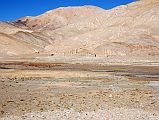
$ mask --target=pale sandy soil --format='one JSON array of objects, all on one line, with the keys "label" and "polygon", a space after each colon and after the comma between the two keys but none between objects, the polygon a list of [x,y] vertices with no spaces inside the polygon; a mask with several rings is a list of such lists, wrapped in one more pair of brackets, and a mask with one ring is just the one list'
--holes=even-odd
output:
[{"label": "pale sandy soil", "polygon": [[154,66],[158,66],[159,64],[159,57],[157,56],[155,57],[154,55],[153,57],[149,56],[139,57],[141,56],[134,57],[136,56],[113,56],[103,57],[85,56],[57,56],[59,55],[52,56],[49,54],[35,54],[31,55],[25,55],[5,57],[0,57],[0,62],[6,61],[10,62],[8,61],[30,62],[34,62],[51,63],[63,63],[78,64],[76,63],[84,64],[88,64],[95,65],[93,64],[102,65],[131,65],[150,66],[150,65]]},{"label": "pale sandy soil", "polygon": [[147,66],[117,65],[99,65],[81,64],[47,63],[43,63],[35,62],[37,63],[21,62],[13,62],[1,62],[0,67],[0,113],[1,120],[20,120],[24,119],[31,120],[39,120],[43,119],[52,120],[94,120],[158,120],[159,118],[159,66]]}]

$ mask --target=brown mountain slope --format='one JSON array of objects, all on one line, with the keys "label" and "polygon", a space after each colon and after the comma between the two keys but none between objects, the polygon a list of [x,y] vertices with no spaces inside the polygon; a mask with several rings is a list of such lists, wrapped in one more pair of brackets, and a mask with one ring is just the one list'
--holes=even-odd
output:
[{"label": "brown mountain slope", "polygon": [[30,28],[36,30],[40,30],[49,29],[54,30],[54,29],[62,27],[73,22],[75,22],[80,19],[85,19],[85,17],[90,16],[97,13],[101,11],[103,11],[103,9],[93,6],[85,6],[81,7],[69,7],[61,8],[63,7],[53,10],[49,11],[41,15],[34,17],[32,17],[28,16],[20,19],[15,22],[16,23],[18,24],[22,24],[29,27]]},{"label": "brown mountain slope", "polygon": [[39,51],[40,51],[40,48],[37,47],[33,45],[27,44],[27,43],[17,39],[9,35],[2,33],[0,33],[0,56],[3,57],[8,56],[23,55],[30,54],[34,54]]},{"label": "brown mountain slope", "polygon": [[31,45],[37,46],[43,48],[44,50],[44,47],[52,43],[52,42],[51,38],[50,38],[43,34],[38,32],[34,32],[33,30],[29,30],[25,27],[21,28],[21,26],[15,26],[14,24],[5,22],[0,22],[0,33],[8,34],[8,35],[13,37],[21,41],[23,41]]},{"label": "brown mountain slope", "polygon": [[34,32],[30,33],[30,32],[19,31],[14,34],[11,35],[22,41],[24,41],[28,43],[29,44],[31,44],[39,47],[43,49],[47,46],[53,43],[53,40],[49,37],[43,34],[38,32]]},{"label": "brown mountain slope", "polygon": [[118,7],[111,10],[105,11],[90,17],[81,21],[78,21],[58,29],[54,30],[55,31],[45,30],[44,32],[55,40],[53,45],[46,47],[48,51],[52,49],[55,52],[59,54],[80,54],[79,49],[86,49],[87,53],[91,53],[92,55],[96,54],[100,56],[107,56],[116,55],[128,56],[128,55],[132,56],[158,55],[159,45],[159,31],[158,33],[159,27],[158,28],[159,20],[159,2],[156,0],[150,1],[141,1]]},{"label": "brown mountain slope", "polygon": [[29,33],[34,32],[32,30],[22,29],[18,27],[13,25],[12,23],[4,22],[0,22],[0,32],[3,33],[9,34],[13,34],[19,31],[27,32],[31,32]]}]

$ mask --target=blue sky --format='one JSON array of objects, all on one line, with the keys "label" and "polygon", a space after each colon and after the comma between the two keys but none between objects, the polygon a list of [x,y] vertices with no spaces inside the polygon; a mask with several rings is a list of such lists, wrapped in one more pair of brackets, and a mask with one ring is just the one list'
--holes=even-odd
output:
[{"label": "blue sky", "polygon": [[134,1],[136,0],[0,0],[0,21],[12,21],[25,16],[35,16],[43,13],[49,10],[51,10],[59,7],[72,6],[90,5],[93,5],[101,7],[105,9],[109,9],[114,7],[117,6],[129,3]]}]

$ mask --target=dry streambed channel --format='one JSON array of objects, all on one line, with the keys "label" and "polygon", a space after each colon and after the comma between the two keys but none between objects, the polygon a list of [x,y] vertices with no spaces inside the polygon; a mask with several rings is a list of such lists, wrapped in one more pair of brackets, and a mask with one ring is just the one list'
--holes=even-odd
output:
[{"label": "dry streambed channel", "polygon": [[111,65],[106,66],[98,65],[79,64],[49,63],[37,63],[15,62],[4,62],[0,64],[0,119],[8,119],[4,117],[11,116],[19,116],[23,119],[27,118],[28,113],[54,112],[72,110],[77,113],[89,113],[93,112],[95,113],[101,110],[106,110],[113,111],[115,107],[115,109],[132,109],[142,110],[150,113],[155,120],[158,119],[159,111],[159,66],[141,66],[121,65],[123,66]]}]

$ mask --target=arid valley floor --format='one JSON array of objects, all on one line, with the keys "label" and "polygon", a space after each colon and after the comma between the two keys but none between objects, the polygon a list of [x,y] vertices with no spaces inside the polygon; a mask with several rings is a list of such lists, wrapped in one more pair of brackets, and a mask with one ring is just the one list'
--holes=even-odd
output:
[{"label": "arid valley floor", "polygon": [[14,61],[1,61],[0,64],[0,111],[0,120],[21,120],[25,119],[30,120],[41,120],[45,119],[52,120],[68,120],[66,119],[75,120],[146,120],[159,120],[159,69],[158,65],[143,65],[139,64],[129,65],[116,65],[76,63],[67,63],[42,62],[40,61],[36,62],[32,60],[24,61]]}]

